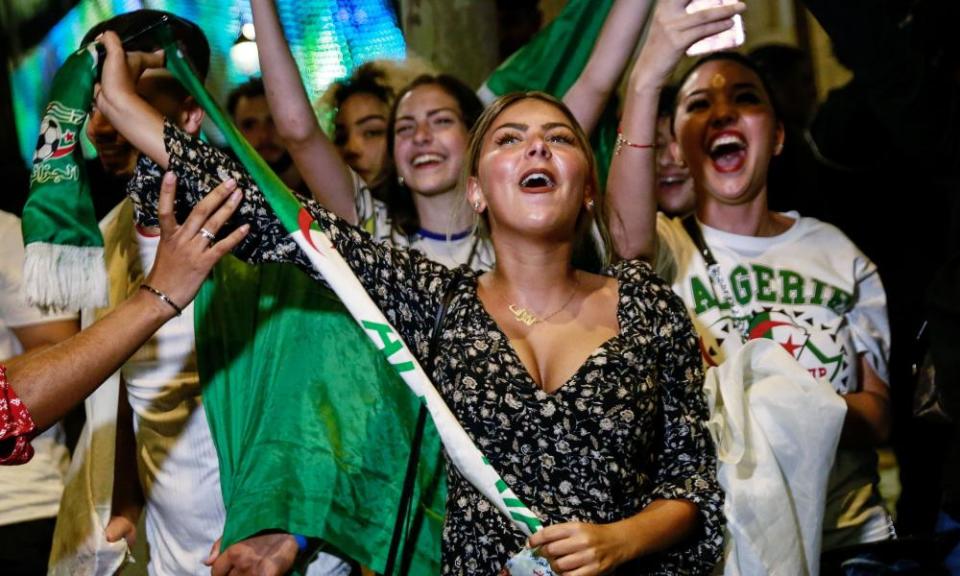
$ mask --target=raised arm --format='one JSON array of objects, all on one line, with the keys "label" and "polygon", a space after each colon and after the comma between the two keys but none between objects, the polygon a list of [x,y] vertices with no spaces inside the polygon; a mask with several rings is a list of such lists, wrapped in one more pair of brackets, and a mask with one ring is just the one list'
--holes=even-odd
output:
[{"label": "raised arm", "polygon": [[616,0],[609,11],[598,39],[583,71],[563,97],[563,101],[571,110],[587,134],[592,132],[610,96],[614,92],[628,62],[636,47],[649,15],[652,0]]},{"label": "raised arm", "polygon": [[163,115],[143,99],[136,91],[136,82],[146,69],[163,67],[163,53],[146,54],[137,52],[125,53],[119,37],[113,31],[108,31],[98,38],[108,52],[102,68],[101,81],[94,89],[94,104],[100,112],[104,114],[116,130],[121,134],[139,151],[155,161],[162,168],[166,170],[168,159],[163,142]]},{"label": "raised arm", "polygon": [[323,132],[312,109],[295,62],[289,50],[273,0],[251,0],[258,50],[266,94],[275,125],[302,177],[319,203],[350,223],[357,224],[354,181],[352,175],[333,144]]},{"label": "raised arm", "polygon": [[653,261],[656,247],[655,151],[653,147],[656,131],[657,105],[660,91],[687,48],[695,42],[732,26],[732,16],[745,10],[745,4],[739,3],[688,14],[684,11],[688,0],[661,0],[655,12],[650,31],[630,76],[621,124],[622,139],[611,165],[607,183],[608,201],[608,220],[616,251],[623,258],[644,258]]}]

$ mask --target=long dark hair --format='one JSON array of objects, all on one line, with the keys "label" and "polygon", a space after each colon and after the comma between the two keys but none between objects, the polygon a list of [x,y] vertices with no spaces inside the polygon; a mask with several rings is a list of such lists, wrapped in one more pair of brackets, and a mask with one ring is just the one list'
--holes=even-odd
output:
[{"label": "long dark hair", "polygon": [[460,108],[461,118],[467,130],[471,130],[484,108],[482,103],[471,88],[455,77],[445,74],[419,76],[398,93],[391,107],[388,124],[389,133],[387,141],[387,151],[378,185],[373,191],[374,195],[385,203],[394,228],[406,236],[413,236],[420,228],[420,222],[413,199],[413,192],[405,185],[399,184],[397,167],[394,159],[395,143],[395,129],[398,105],[405,95],[421,86],[437,86],[456,100]]}]

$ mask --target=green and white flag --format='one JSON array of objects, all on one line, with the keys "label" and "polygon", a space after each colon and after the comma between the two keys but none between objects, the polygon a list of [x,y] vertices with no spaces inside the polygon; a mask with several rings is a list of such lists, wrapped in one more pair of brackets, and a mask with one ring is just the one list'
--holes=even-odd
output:
[{"label": "green and white flag", "polygon": [[[381,573],[384,568],[420,403],[331,291],[291,264],[249,265],[229,255],[220,262],[194,302],[198,366],[203,388],[203,403],[219,457],[221,488],[227,513],[222,546],[226,547],[263,530],[276,529],[321,539],[340,552]],[[432,576],[440,572],[440,540],[446,495],[445,474],[437,433],[428,421],[412,500],[419,504],[412,519],[410,576]]]},{"label": "green and white flag", "polygon": [[24,284],[28,302],[43,308],[76,310],[104,306],[107,302],[107,280],[103,255],[103,242],[96,218],[80,144],[81,130],[91,103],[98,57],[92,44],[73,53],[54,76],[49,102],[44,111],[30,179],[30,192],[23,212],[22,223],[25,251]]}]

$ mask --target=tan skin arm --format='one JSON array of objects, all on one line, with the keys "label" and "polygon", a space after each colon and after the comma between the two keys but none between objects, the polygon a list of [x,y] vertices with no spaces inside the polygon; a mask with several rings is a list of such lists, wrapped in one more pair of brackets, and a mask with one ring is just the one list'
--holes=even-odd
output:
[{"label": "tan skin arm", "polygon": [[883,444],[889,437],[891,424],[889,387],[876,373],[865,357],[862,353],[859,358],[862,387],[861,391],[842,396],[848,407],[841,435],[840,446],[846,448],[871,448]]},{"label": "tan skin arm", "polygon": [[257,36],[258,51],[267,99],[278,134],[284,140],[298,170],[317,201],[339,216],[354,224],[357,222],[353,177],[335,147],[322,130],[311,106],[295,62],[289,50],[273,0],[252,0],[251,4]]},{"label": "tan skin arm", "polygon": [[638,42],[649,15],[652,0],[616,0],[610,9],[596,43],[584,70],[564,96],[563,100],[587,134],[592,133],[605,105],[616,88],[618,82]]},{"label": "tan skin arm", "polygon": [[25,353],[32,353],[66,339],[80,331],[79,321],[75,319],[63,319],[16,327],[9,327],[24,349]]},{"label": "tan skin arm", "polygon": [[688,0],[660,0],[654,15],[652,26],[630,77],[621,125],[624,137],[632,143],[652,146],[644,149],[626,146],[613,158],[607,184],[608,200],[608,220],[616,251],[621,258],[643,258],[652,261],[656,250],[655,154],[652,145],[655,141],[659,92],[687,48],[697,41],[732,27],[732,16],[745,10],[745,5],[740,3],[687,14],[685,8]]},{"label": "tan skin arm", "polygon": [[163,139],[164,116],[136,93],[136,81],[147,68],[163,67],[163,53],[125,53],[118,36],[111,31],[107,31],[99,39],[107,51],[101,76],[101,83],[95,87],[94,96],[96,107],[109,121],[133,146],[153,160],[163,169],[168,168],[169,158]]},{"label": "tan skin arm", "polygon": [[118,396],[115,449],[113,494],[111,508],[111,518],[105,530],[105,537],[108,542],[115,542],[122,538],[126,540],[128,547],[134,547],[137,538],[136,527],[145,501],[139,479],[136,455],[136,440],[133,424],[133,412],[128,400],[125,383],[121,379]]},{"label": "tan skin arm", "polygon": [[[45,429],[61,418],[112,374],[161,326],[174,315],[173,309],[154,295],[140,290],[102,319],[76,335],[36,353],[12,359],[6,367],[8,383],[26,406],[38,428]],[[183,307],[193,299],[213,265],[243,239],[249,226],[242,226],[212,246],[198,232],[201,226],[215,234],[239,204],[241,196],[230,183],[219,186],[193,210],[183,225],[177,225],[173,213],[175,178],[169,173],[163,180],[158,211],[161,225],[161,239],[155,264],[145,282],[168,295],[175,302]]]},{"label": "tan skin arm", "polygon": [[636,515],[610,524],[565,523],[546,527],[529,538],[530,547],[542,546],[540,551],[550,562],[555,571],[566,576],[585,576],[606,574],[616,567],[630,560],[666,549],[686,539],[694,533],[698,522],[698,507],[687,500],[656,500]]}]

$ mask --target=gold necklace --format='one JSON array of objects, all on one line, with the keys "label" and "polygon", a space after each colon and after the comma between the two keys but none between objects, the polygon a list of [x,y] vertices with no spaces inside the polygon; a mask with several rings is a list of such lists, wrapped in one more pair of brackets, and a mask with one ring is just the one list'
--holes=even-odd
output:
[{"label": "gold necklace", "polygon": [[569,295],[562,305],[549,314],[541,318],[537,314],[525,307],[519,306],[514,303],[509,303],[507,307],[509,311],[513,314],[515,320],[529,327],[537,323],[546,322],[563,310],[570,304],[576,294],[579,284],[579,278],[575,273],[574,280],[574,285],[571,290]]}]

